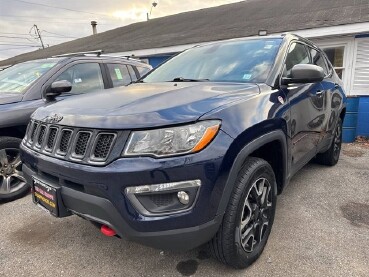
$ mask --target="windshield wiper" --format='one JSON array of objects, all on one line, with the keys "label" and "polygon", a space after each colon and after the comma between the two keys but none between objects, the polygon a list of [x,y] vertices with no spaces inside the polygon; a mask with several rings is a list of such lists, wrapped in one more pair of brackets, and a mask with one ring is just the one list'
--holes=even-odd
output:
[{"label": "windshield wiper", "polygon": [[205,82],[210,80],[208,79],[194,79],[179,77],[174,78],[172,81],[168,81],[171,82]]}]

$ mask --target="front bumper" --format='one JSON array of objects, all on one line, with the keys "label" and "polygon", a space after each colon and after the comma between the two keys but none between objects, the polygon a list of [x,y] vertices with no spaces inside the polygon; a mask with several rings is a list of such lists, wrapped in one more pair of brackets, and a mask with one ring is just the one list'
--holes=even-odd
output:
[{"label": "front bumper", "polygon": [[[232,140],[228,135],[220,132],[217,137],[204,151],[192,155],[163,159],[143,158],[129,158],[119,159],[103,167],[97,167],[68,162],[43,155],[22,146],[23,170],[28,183],[32,183],[32,177],[39,178],[54,186],[61,188],[61,194],[62,202],[66,209],[89,220],[109,226],[116,231],[119,236],[156,248],[183,250],[194,248],[204,243],[212,238],[218,229],[222,219],[222,214],[216,214],[227,173],[222,171],[223,158]],[[124,189],[129,186],[137,186],[145,184],[157,184],[187,180],[200,179],[202,183],[196,202],[191,210],[173,214],[152,216],[148,217],[141,214],[134,208],[124,193]]]}]

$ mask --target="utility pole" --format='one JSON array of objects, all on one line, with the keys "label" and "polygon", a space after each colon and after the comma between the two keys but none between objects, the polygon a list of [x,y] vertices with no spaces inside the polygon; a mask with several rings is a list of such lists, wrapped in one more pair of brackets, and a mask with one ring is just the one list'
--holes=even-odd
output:
[{"label": "utility pole", "polygon": [[45,49],[42,39],[40,31],[37,26],[38,25],[34,24],[34,27],[38,37],[41,43],[43,49]]}]

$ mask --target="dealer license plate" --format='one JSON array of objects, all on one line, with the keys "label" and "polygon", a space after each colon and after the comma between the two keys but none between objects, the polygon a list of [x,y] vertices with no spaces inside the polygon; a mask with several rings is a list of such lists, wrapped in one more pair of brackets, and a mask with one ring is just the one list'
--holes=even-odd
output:
[{"label": "dealer license plate", "polygon": [[58,217],[58,202],[57,204],[58,193],[57,189],[40,180],[36,178],[33,178],[33,201],[42,208],[45,209],[53,215]]}]

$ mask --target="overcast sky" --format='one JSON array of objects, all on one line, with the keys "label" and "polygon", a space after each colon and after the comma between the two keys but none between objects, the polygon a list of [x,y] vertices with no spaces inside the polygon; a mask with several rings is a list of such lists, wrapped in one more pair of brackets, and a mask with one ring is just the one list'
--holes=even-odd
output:
[{"label": "overcast sky", "polygon": [[146,13],[150,11],[150,8],[153,2],[158,2],[157,6],[152,9],[151,18],[155,18],[187,11],[226,4],[241,1],[239,0],[187,0],[183,1],[177,0],[161,0],[157,1],[141,0],[64,0],[60,1],[50,0],[0,0],[0,60],[12,57],[21,53],[37,50],[41,45],[39,41],[35,36],[35,29],[31,26],[37,24],[45,45],[53,45],[77,38],[87,36],[92,34],[90,21],[95,19],[98,23],[98,32],[101,32],[130,24],[136,22],[146,20]]}]

